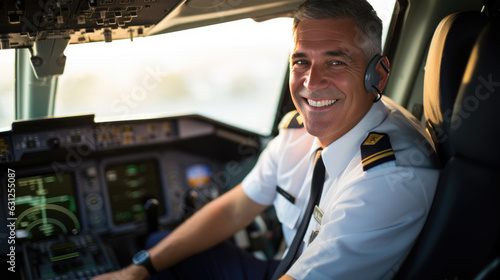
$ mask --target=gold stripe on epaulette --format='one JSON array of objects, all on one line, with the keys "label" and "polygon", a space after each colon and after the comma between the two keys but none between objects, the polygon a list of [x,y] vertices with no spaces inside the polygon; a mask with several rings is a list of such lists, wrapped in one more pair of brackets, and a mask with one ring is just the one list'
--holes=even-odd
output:
[{"label": "gold stripe on epaulette", "polygon": [[362,165],[365,166],[370,164],[382,158],[384,158],[388,156],[394,155],[392,148],[390,148],[374,154],[362,160]]}]

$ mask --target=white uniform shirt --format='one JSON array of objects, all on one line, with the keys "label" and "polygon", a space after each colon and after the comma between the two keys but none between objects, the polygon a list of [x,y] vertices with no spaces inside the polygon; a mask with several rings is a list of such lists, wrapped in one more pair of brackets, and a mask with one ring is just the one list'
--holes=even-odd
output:
[{"label": "white uniform shirt", "polygon": [[[324,149],[322,155],[327,174],[319,207],[323,213],[321,224],[312,217],[304,238],[304,251],[287,274],[296,279],[387,279],[393,275],[413,244],[423,225],[432,201],[439,174],[437,160],[427,135],[418,122],[406,110],[384,96],[381,102],[375,103],[365,117],[350,131]],[[248,196],[258,203],[268,205],[274,203],[278,218],[282,224],[285,241],[290,246],[305,210],[309,196],[315,151],[319,146],[318,140],[306,132],[304,128],[280,129],[280,134],[269,143],[262,153],[257,164],[243,182],[243,189]],[[370,132],[388,133],[396,159],[378,165],[366,171],[363,170],[360,147]],[[296,199],[290,199],[277,192],[277,185]],[[319,233],[309,245],[311,233],[319,228]]]}]

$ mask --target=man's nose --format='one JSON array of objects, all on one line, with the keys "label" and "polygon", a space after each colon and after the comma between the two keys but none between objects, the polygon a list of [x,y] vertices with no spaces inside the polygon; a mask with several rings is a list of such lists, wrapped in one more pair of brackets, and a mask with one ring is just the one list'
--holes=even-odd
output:
[{"label": "man's nose", "polygon": [[313,91],[325,88],[327,85],[327,81],[325,78],[325,70],[322,66],[313,64],[309,70],[307,74],[306,78],[304,82],[304,85],[308,90]]}]

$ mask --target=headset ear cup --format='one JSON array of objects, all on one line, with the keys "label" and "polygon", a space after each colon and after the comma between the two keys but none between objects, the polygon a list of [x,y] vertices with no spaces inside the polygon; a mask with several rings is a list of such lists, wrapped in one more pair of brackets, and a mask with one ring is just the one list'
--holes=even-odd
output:
[{"label": "headset ear cup", "polygon": [[380,78],[380,76],[376,71],[376,66],[381,57],[381,56],[377,54],[372,59],[368,65],[366,70],[365,72],[364,85],[367,92],[372,92],[375,90],[377,91]]}]

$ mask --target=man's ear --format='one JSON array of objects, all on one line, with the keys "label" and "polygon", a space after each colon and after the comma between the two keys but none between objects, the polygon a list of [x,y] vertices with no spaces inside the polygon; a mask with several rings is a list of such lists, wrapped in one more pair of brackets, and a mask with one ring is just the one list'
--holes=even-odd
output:
[{"label": "man's ear", "polygon": [[365,90],[369,93],[373,93],[374,101],[375,102],[379,101],[382,96],[382,93],[388,78],[389,72],[389,61],[387,57],[383,57],[377,54],[370,61],[367,66],[365,71],[364,82]]},{"label": "man's ear", "polygon": [[390,71],[390,64],[388,59],[386,56],[382,56],[384,57],[381,57],[376,65],[375,69],[377,73],[378,73],[380,77],[379,81],[378,88],[382,93],[384,89],[388,79]]}]

